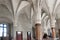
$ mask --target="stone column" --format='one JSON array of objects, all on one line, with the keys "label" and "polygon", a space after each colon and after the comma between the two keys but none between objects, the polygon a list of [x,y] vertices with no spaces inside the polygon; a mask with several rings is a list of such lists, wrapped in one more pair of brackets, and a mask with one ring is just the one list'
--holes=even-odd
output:
[{"label": "stone column", "polygon": [[36,40],[41,40],[41,32],[42,34],[41,25],[41,7],[40,0],[35,0],[34,4],[33,2],[34,8],[34,16],[35,14],[34,19],[34,23],[36,36]]},{"label": "stone column", "polygon": [[40,33],[41,31],[40,30],[41,24],[37,23],[35,24],[36,36],[36,40],[40,40]]},{"label": "stone column", "polygon": [[46,24],[47,24],[48,16],[45,16],[43,20],[44,22],[44,33],[48,33],[47,31],[47,27],[48,28]]},{"label": "stone column", "polygon": [[53,27],[51,28],[52,32],[52,37],[55,38],[56,36],[55,32],[55,28]]},{"label": "stone column", "polygon": [[58,30],[59,34],[59,40],[60,38],[60,29]]},{"label": "stone column", "polygon": [[41,8],[38,8],[38,10],[35,17],[35,23],[36,35],[36,40],[42,40],[42,35],[41,37],[42,33],[41,35],[42,31],[41,28],[42,30],[41,25]]},{"label": "stone column", "polygon": [[56,36],[55,29],[55,24],[56,20],[54,19],[51,20],[51,24],[52,36],[53,40],[55,40]]}]

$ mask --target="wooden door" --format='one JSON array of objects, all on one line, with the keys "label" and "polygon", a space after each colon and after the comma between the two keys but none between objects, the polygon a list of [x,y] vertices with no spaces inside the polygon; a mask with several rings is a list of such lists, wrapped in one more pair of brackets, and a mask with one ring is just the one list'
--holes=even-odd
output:
[{"label": "wooden door", "polygon": [[23,36],[22,32],[17,31],[16,34],[16,40],[23,40]]}]

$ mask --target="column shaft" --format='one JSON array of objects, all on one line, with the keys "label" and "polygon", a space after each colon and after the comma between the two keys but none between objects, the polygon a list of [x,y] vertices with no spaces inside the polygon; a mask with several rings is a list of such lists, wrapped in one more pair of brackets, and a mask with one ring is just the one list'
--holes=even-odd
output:
[{"label": "column shaft", "polygon": [[51,27],[52,33],[52,40],[55,40],[56,36],[55,27]]},{"label": "column shaft", "polygon": [[41,31],[40,30],[41,24],[37,23],[36,25],[35,23],[36,35],[36,40],[40,40],[40,33]]},{"label": "column shaft", "polygon": [[58,30],[59,34],[59,40],[60,38],[60,29]]},{"label": "column shaft", "polygon": [[55,40],[56,37],[55,26],[56,21],[54,17],[51,17],[51,23],[49,24],[51,24],[52,36],[53,40]]},{"label": "column shaft", "polygon": [[55,28],[52,27],[52,37],[55,38],[56,37]]}]

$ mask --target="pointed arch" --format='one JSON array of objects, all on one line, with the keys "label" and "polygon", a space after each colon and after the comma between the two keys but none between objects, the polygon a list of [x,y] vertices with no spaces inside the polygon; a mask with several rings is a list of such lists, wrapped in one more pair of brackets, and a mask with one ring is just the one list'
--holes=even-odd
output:
[{"label": "pointed arch", "polygon": [[13,15],[9,10],[6,5],[2,4],[0,4],[0,18],[5,17],[11,20],[12,23],[13,21]]}]

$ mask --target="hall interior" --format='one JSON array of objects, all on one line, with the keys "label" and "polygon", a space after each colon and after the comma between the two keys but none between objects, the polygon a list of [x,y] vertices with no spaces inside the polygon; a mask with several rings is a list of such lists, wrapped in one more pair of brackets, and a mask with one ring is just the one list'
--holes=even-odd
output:
[{"label": "hall interior", "polygon": [[0,40],[42,40],[42,38],[44,34],[45,33],[50,36],[52,36],[53,40],[55,40],[56,38],[56,40],[60,39],[60,0],[0,0]]}]

